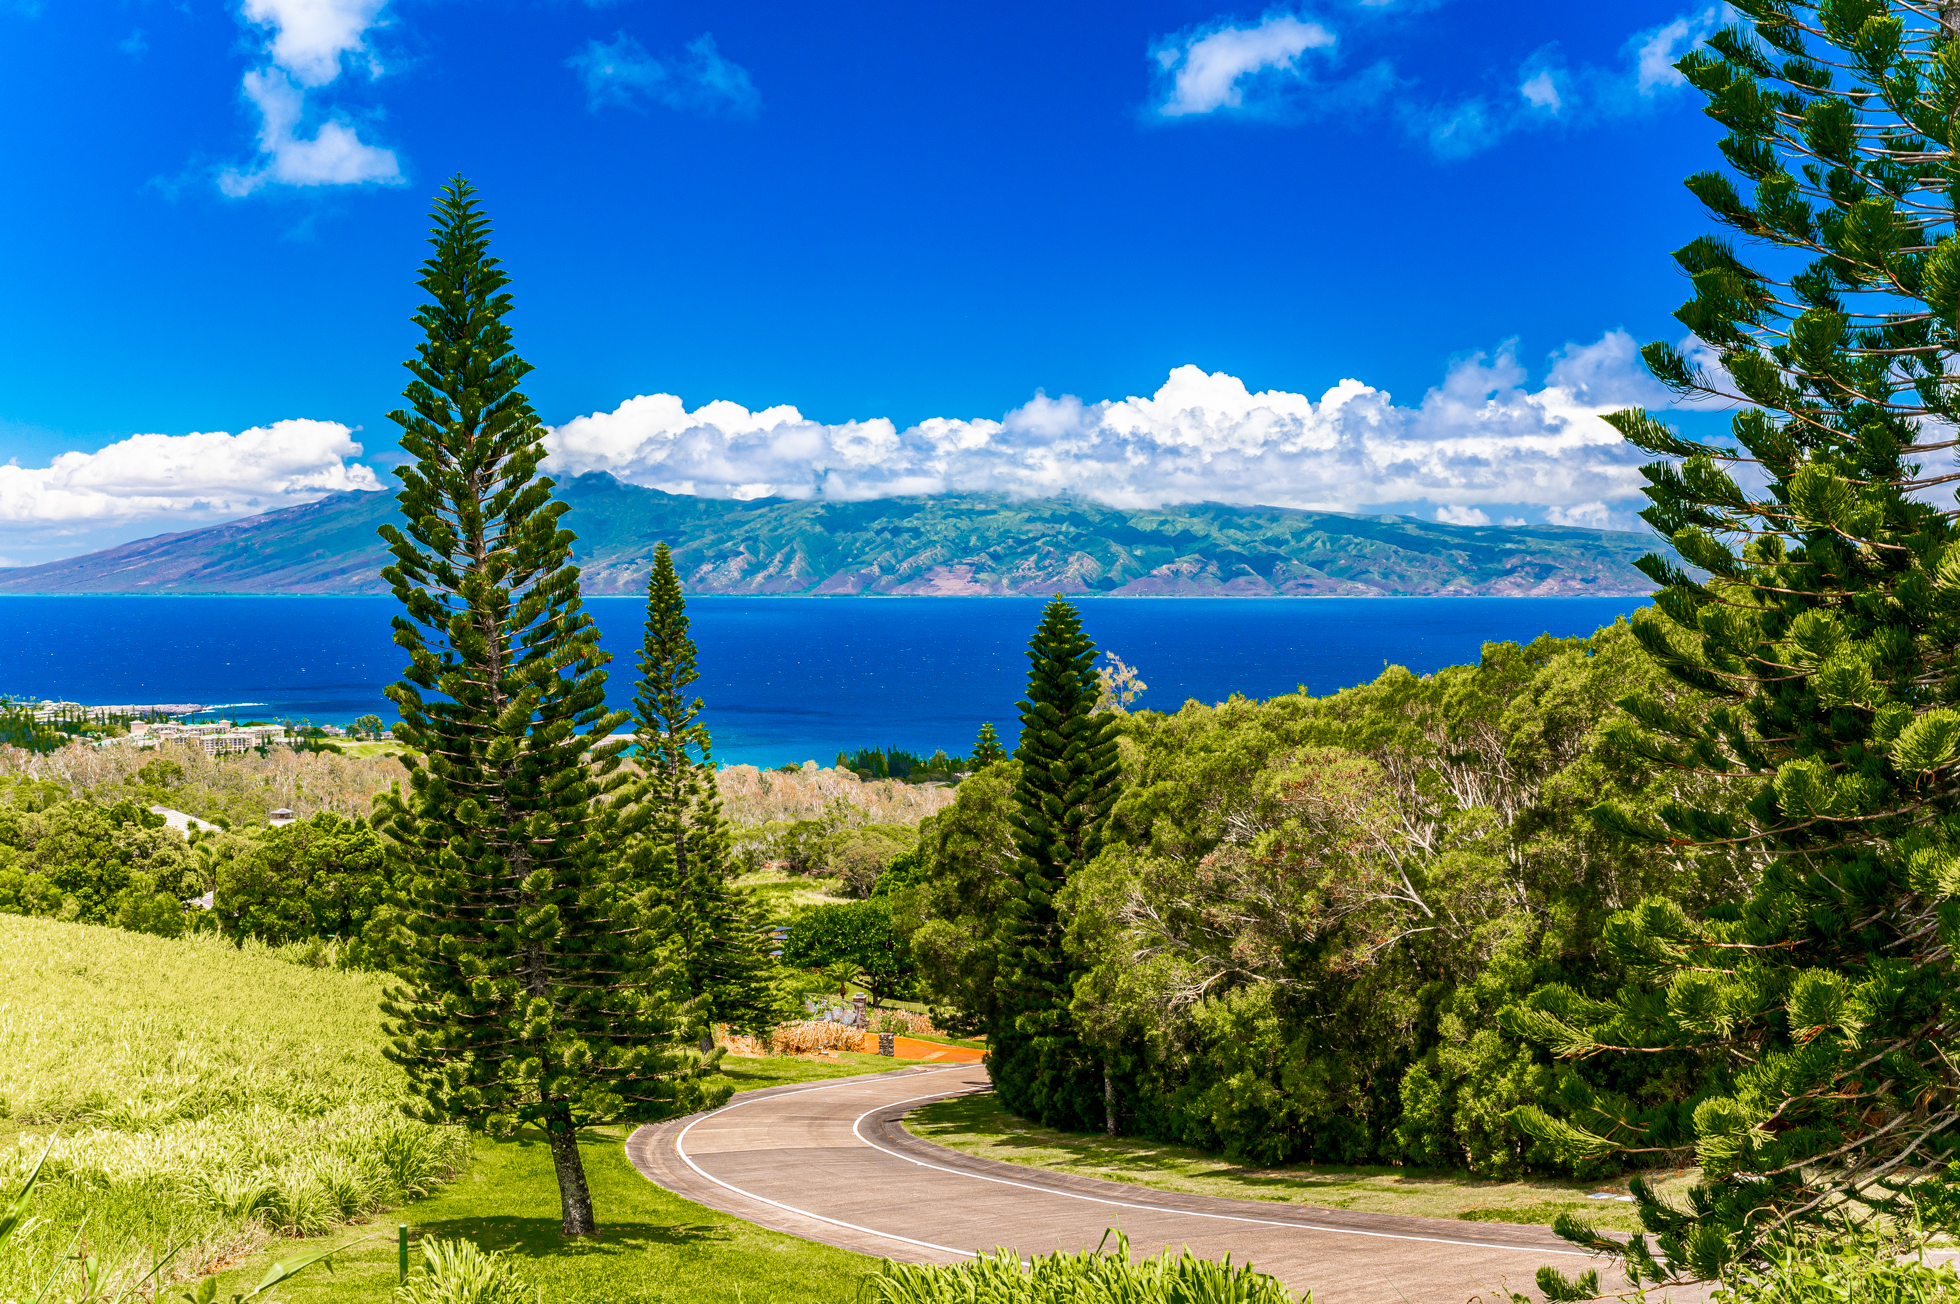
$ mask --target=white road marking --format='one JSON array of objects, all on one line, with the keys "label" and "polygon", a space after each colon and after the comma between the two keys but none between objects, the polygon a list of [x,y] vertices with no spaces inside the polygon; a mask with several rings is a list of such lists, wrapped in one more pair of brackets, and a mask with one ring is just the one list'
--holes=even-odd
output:
[{"label": "white road marking", "polygon": [[1591,1252],[1528,1247],[1406,1234],[1390,1233],[1195,1211],[1127,1202],[975,1173],[931,1163],[879,1145],[863,1135],[858,1129],[864,1119],[894,1105],[934,1098],[928,1095],[888,1103],[862,1113],[853,1123],[853,1133],[860,1142],[881,1152],[924,1167],[969,1178],[1120,1208],[1266,1226],[1386,1239],[1440,1244],[1464,1247],[1515,1250],[1591,1258]]},{"label": "white road marking", "polygon": [[[751,1100],[731,1103],[699,1118],[682,1129],[675,1139],[676,1152],[693,1171],[717,1185],[749,1199],[821,1222],[912,1245],[956,1255],[962,1258],[977,1257],[974,1251],[956,1249],[854,1224],[799,1208],[744,1190],[707,1173],[685,1151],[683,1143],[687,1134],[697,1124],[728,1110],[759,1102]],[[829,1088],[806,1088],[799,1091],[777,1093],[781,1096],[801,1094],[809,1090],[823,1090]],[[942,1072],[948,1070],[938,1069],[924,1072]],[[770,1096],[761,1099],[775,1099],[779,1096]]]}]

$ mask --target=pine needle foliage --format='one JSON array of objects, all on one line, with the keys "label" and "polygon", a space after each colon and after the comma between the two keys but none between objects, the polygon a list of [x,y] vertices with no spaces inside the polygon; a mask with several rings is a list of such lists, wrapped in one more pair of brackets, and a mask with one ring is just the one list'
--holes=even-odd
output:
[{"label": "pine needle foliage", "polygon": [[432,246],[417,283],[430,298],[413,317],[426,336],[409,363],[408,410],[390,413],[414,462],[399,468],[401,524],[381,527],[395,561],[383,573],[407,613],[394,619],[395,642],[411,656],[402,680],[387,691],[400,710],[409,791],[383,795],[376,811],[399,863],[399,926],[390,963],[402,981],[383,1006],[391,1017],[389,1057],[405,1069],[422,1098],[421,1117],[503,1134],[530,1125],[545,1131],[557,1168],[567,1236],[595,1231],[576,1133],[588,1125],[661,1116],[699,1073],[698,1061],[673,1050],[677,1030],[658,948],[663,920],[630,894],[607,854],[624,780],[609,732],[625,719],[604,706],[605,655],[583,606],[564,511],[539,471],[545,430],[518,386],[529,368],[512,348],[506,275],[488,252],[490,226],[468,183],[457,177],[435,204]]},{"label": "pine needle foliage", "polygon": [[972,759],[973,769],[978,770],[1008,758],[1007,754],[1001,745],[996,731],[991,721],[982,724],[976,739]]},{"label": "pine needle foliage", "polygon": [[1047,606],[1029,647],[1028,699],[1018,703],[1023,729],[1016,759],[1021,762],[1010,820],[1019,877],[1006,904],[1011,921],[996,980],[999,1003],[990,1038],[989,1072],[1003,1105],[1013,1113],[1066,1129],[1099,1128],[1106,1120],[1101,1056],[1079,1038],[1069,1011],[1079,967],[1063,949],[1067,923],[1056,902],[1070,878],[1101,850],[1109,812],[1119,792],[1115,717],[1094,710],[1101,688],[1094,667],[1096,648],[1083,632],[1075,607],[1058,597]]},{"label": "pine needle foliage", "polygon": [[1728,171],[1700,172],[1686,183],[1719,223],[1763,251],[1748,263],[1731,238],[1699,237],[1674,255],[1694,289],[1677,316],[1709,351],[1647,345],[1648,368],[1675,391],[1737,407],[1731,443],[1688,440],[1638,409],[1609,418],[1630,442],[1660,458],[1646,469],[1649,520],[1678,554],[1641,563],[1661,588],[1637,635],[1674,677],[1718,702],[1692,716],[1653,698],[1628,698],[1612,745],[1667,772],[1719,777],[1749,798],[1739,815],[1678,802],[1646,820],[1610,807],[1595,811],[1601,827],[1673,854],[1753,856],[1754,892],[1735,908],[1697,918],[1658,898],[1615,918],[1606,940],[1636,981],[1615,1002],[1579,1003],[1554,990],[1504,1018],[1563,1057],[1686,1050],[1704,1067],[1680,1096],[1692,1106],[1693,1138],[1683,1149],[1628,1123],[1629,1106],[1570,1081],[1557,1109],[1522,1108],[1513,1117],[1569,1158],[1639,1154],[1701,1165],[1702,1179],[1679,1208],[1634,1185],[1647,1235],[1623,1249],[1569,1220],[1563,1234],[1615,1254],[1645,1281],[1715,1277],[1771,1262],[1778,1243],[1825,1218],[1905,1214],[1916,1183],[1954,1154],[1960,1111],[1954,960],[1960,879],[1960,562],[1949,490],[1956,404],[1951,359],[1960,338],[1960,166],[1960,7],[1887,0],[1734,0],[1745,18],[1676,64],[1723,128]]},{"label": "pine needle foliage", "polygon": [[770,981],[771,920],[754,895],[733,886],[732,840],[722,810],[709,730],[701,719],[703,700],[686,695],[699,676],[683,591],[667,544],[659,543],[650,575],[646,618],[634,709],[635,745],[644,778],[640,812],[644,833],[628,857],[632,874],[668,910],[688,995],[692,999],[704,1046],[712,1047],[709,1023],[725,1023],[742,1032],[761,1035],[774,1023],[775,1007]]}]

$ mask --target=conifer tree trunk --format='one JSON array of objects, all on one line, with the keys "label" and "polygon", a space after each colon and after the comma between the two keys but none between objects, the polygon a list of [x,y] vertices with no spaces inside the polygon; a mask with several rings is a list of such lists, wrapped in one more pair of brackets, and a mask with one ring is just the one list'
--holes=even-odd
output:
[{"label": "conifer tree trunk", "polygon": [[561,1233],[568,1237],[590,1237],[598,1233],[589,1187],[578,1146],[578,1133],[568,1118],[547,1125],[546,1134],[561,1195]]}]

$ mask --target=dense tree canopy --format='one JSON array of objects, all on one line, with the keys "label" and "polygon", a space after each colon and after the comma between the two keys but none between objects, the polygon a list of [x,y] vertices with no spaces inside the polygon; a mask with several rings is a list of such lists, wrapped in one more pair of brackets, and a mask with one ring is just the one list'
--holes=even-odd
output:
[{"label": "dense tree canopy", "polygon": [[881,897],[862,901],[818,905],[799,916],[791,926],[782,951],[782,963],[797,968],[827,970],[847,966],[853,981],[864,987],[874,1005],[908,992],[915,968],[906,937],[894,927],[891,901]]},{"label": "dense tree canopy", "polygon": [[[1111,1068],[1122,1128],[1252,1159],[1423,1163],[1504,1175],[1571,1167],[1506,1115],[1556,1089],[1561,1070],[1549,1050],[1495,1027],[1496,1012],[1554,980],[1606,998],[1624,974],[1602,954],[1601,936],[1614,910],[1663,891],[1699,910],[1734,894],[1739,864],[1648,854],[1597,829],[1585,812],[1604,794],[1649,812],[1711,788],[1704,778],[1662,773],[1598,746],[1615,697],[1638,684],[1693,711],[1699,698],[1667,683],[1623,623],[1587,639],[1487,645],[1482,662],[1420,678],[1401,671],[1324,699],[1297,695],[1130,716],[1122,722],[1124,789],[1109,815],[1106,846],[1056,897],[1073,965],[1072,1026]],[[1001,968],[1012,951],[1019,854],[1010,834],[1019,766],[1009,762],[966,780],[954,807],[921,827],[926,876],[894,896],[929,990],[957,1027],[997,1023]],[[1601,1089],[1637,1096],[1695,1068],[1686,1052],[1630,1065],[1591,1065]],[[1654,1125],[1686,1129],[1680,1110],[1658,1106]]]},{"label": "dense tree canopy", "polygon": [[380,910],[389,888],[388,865],[382,840],[367,823],[322,812],[310,818],[239,841],[236,851],[220,860],[214,876],[217,913],[227,932],[238,937],[251,936],[274,945],[316,938],[361,939]]}]

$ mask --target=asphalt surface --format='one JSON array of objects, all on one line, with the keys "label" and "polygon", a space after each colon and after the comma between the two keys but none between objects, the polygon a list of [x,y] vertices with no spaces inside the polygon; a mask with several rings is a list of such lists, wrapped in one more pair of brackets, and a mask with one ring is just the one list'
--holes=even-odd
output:
[{"label": "asphalt surface", "polygon": [[1622,1275],[1538,1227],[1426,1219],[1174,1194],[981,1159],[927,1143],[905,1131],[898,1120],[925,1103],[990,1087],[983,1067],[957,1064],[742,1093],[720,1110],[637,1129],[627,1143],[628,1156],[644,1176],[679,1195],[776,1230],[876,1256],[911,1262],[952,1263],[1002,1245],[1026,1254],[1094,1248],[1110,1228],[1126,1232],[1137,1254],[1185,1247],[1202,1256],[1250,1263],[1323,1304],[1501,1304],[1512,1290],[1538,1297],[1532,1282],[1539,1266],[1551,1262],[1570,1274],[1600,1265],[1603,1285],[1622,1284]]}]

